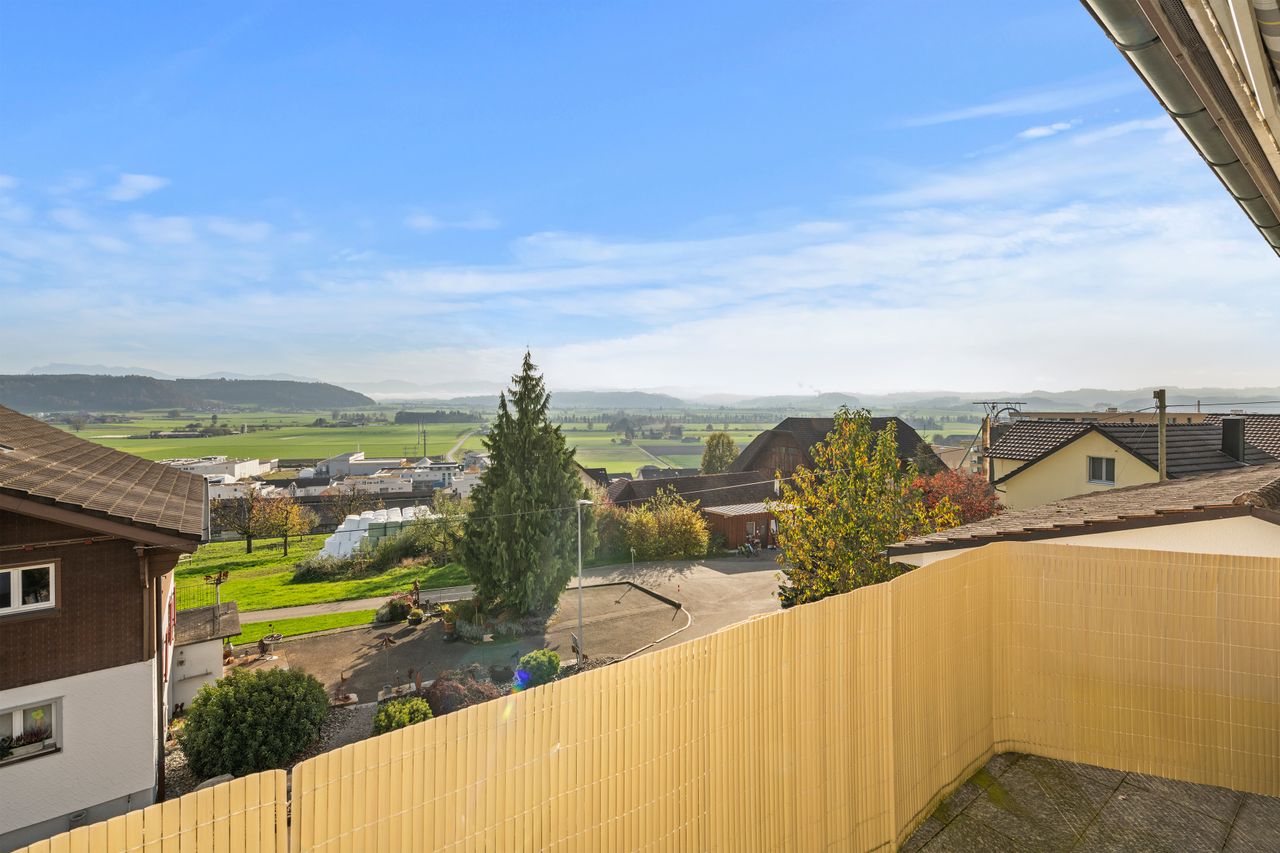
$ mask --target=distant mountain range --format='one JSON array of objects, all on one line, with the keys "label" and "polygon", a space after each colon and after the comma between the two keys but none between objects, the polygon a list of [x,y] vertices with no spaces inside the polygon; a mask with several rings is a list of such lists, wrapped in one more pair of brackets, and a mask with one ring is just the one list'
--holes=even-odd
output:
[{"label": "distant mountain range", "polygon": [[[54,363],[33,368],[27,371],[27,375],[59,375],[68,374],[118,376],[141,376],[166,380],[182,378],[244,380],[267,380],[318,383],[319,379],[282,373],[260,375],[229,372],[216,372],[203,374],[193,377],[183,377],[146,368],[62,363]],[[411,383],[404,383],[412,388]]]},{"label": "distant mountain range", "polygon": [[71,411],[116,412],[164,409],[216,408],[221,405],[240,406],[274,410],[323,410],[374,406],[374,401],[362,394],[327,383],[273,380],[195,379],[160,379],[139,375],[118,376],[73,374],[26,375],[0,375],[0,404],[21,411]]},{"label": "distant mountain range", "polygon": [[[256,375],[216,373],[194,378],[178,378],[144,368],[65,364],[51,364],[39,369],[48,373],[0,376],[0,404],[28,411],[131,411],[160,408],[212,408],[220,404],[275,409],[323,410],[372,406],[392,400],[407,408],[454,408],[491,410],[497,403],[497,393],[448,396],[450,391],[477,387],[475,383],[439,382],[424,389],[421,383],[395,379],[361,381],[338,385],[285,374]],[[922,391],[881,394],[830,392],[808,395],[774,395],[751,397],[728,394],[682,397],[674,393],[634,390],[552,390],[551,404],[555,409],[628,410],[681,410],[713,408],[802,415],[829,415],[841,405],[884,411],[941,410],[978,414],[977,400],[1019,402],[1024,410],[1098,411],[1112,406],[1127,411],[1153,408],[1152,388],[1120,389],[1083,388],[1067,391]],[[1168,386],[1168,402],[1175,411],[1191,411],[1198,401],[1206,410],[1223,411],[1232,408],[1280,412],[1280,394],[1280,387],[1229,388]]]}]

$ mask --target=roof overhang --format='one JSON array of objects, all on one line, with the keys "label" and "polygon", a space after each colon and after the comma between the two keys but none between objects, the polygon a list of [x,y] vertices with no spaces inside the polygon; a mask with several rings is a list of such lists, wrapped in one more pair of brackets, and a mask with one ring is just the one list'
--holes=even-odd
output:
[{"label": "roof overhang", "polygon": [[[1280,255],[1280,110],[1277,69],[1280,52],[1280,15],[1255,10],[1252,0],[1081,0],[1274,250]],[[1264,34],[1273,39],[1274,52],[1268,50]]]},{"label": "roof overhang", "polygon": [[954,550],[978,548],[996,542],[1016,541],[1021,542],[1061,538],[1247,516],[1253,516],[1272,523],[1280,523],[1280,513],[1262,507],[1232,504],[1228,505],[1210,505],[1188,509],[1164,510],[1107,519],[1085,520],[1078,523],[1030,528],[912,545],[896,544],[887,547],[887,555],[892,558]]},{"label": "roof overhang", "polygon": [[115,519],[78,508],[68,508],[51,503],[13,495],[0,490],[0,509],[69,526],[142,544],[166,548],[185,553],[193,553],[201,543],[201,535],[183,534],[140,525]]}]

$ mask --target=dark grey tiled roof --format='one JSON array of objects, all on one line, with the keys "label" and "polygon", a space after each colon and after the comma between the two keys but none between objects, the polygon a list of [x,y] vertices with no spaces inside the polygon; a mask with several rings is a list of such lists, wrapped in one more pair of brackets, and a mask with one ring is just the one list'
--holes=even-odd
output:
[{"label": "dark grey tiled roof", "polygon": [[635,505],[652,498],[661,490],[672,489],[687,500],[697,500],[702,507],[723,506],[759,502],[775,498],[773,479],[768,475],[753,471],[645,480],[620,481],[609,488],[609,496],[612,502],[622,505]]},{"label": "dark grey tiled roof", "polygon": [[197,538],[204,533],[205,480],[202,476],[96,444],[0,405],[0,491]]},{"label": "dark grey tiled roof", "polygon": [[[811,450],[814,445],[825,440],[835,426],[835,418],[801,417],[788,417],[771,430],[766,430],[756,437],[737,457],[729,470],[735,472],[753,470],[759,456],[778,433],[788,433],[793,437],[798,446],[804,449],[807,464],[812,464]],[[903,460],[913,458],[923,441],[919,435],[909,424],[897,417],[871,417],[871,430],[881,432],[890,422],[894,423],[898,457]]]},{"label": "dark grey tiled roof", "polygon": [[1161,482],[1094,492],[1024,509],[1008,511],[987,519],[890,545],[890,553],[908,553],[915,550],[933,550],[936,546],[973,547],[995,540],[1034,532],[1063,530],[1066,534],[1089,532],[1083,528],[1094,526],[1122,527],[1126,521],[1143,521],[1170,514],[1202,512],[1207,509],[1237,506],[1254,506],[1272,509],[1280,508],[1280,462],[1195,475]]},{"label": "dark grey tiled roof", "polygon": [[[1034,462],[1089,432],[1100,432],[1154,468],[1158,457],[1158,427],[1154,424],[1141,424],[1094,422],[1085,423],[1031,420],[1017,421],[993,446],[988,455],[999,458]],[[1248,440],[1246,422],[1246,451],[1243,463],[1222,452],[1222,428],[1220,423],[1168,424],[1166,435],[1166,459],[1169,476],[1178,477],[1201,472],[1231,469],[1277,461],[1275,457],[1263,451]],[[1016,475],[1021,469],[1006,475],[1006,479]]]},{"label": "dark grey tiled roof", "polygon": [[[1246,442],[1258,449],[1280,460],[1280,414],[1251,414],[1245,414],[1245,425],[1244,430]],[[1205,423],[1221,424],[1222,414],[1208,414],[1205,419]]]}]

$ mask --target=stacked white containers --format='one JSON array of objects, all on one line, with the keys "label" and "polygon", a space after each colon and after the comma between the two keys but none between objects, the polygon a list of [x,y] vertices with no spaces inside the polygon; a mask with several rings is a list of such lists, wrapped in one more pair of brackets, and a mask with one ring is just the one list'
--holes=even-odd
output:
[{"label": "stacked white containers", "polygon": [[433,513],[425,507],[405,507],[363,512],[360,516],[348,515],[334,533],[327,538],[320,552],[322,556],[345,558],[362,551],[371,551],[382,541],[399,535],[405,526],[416,519],[434,517]]}]

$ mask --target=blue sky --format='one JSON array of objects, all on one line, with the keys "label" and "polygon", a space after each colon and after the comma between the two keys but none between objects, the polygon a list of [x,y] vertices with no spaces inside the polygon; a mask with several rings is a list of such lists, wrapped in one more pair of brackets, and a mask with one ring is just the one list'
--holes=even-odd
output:
[{"label": "blue sky", "polygon": [[400,379],[443,391],[496,387],[530,345],[554,388],[654,388],[739,393],[1272,383],[1276,259],[1078,3],[1007,1],[916,8],[881,3],[323,4],[5,4],[0,42],[0,301],[5,327],[0,373],[56,362],[138,365],[175,373],[281,371],[339,381]]}]

